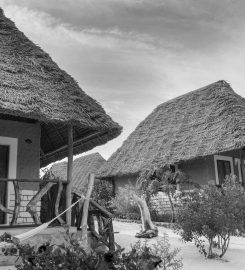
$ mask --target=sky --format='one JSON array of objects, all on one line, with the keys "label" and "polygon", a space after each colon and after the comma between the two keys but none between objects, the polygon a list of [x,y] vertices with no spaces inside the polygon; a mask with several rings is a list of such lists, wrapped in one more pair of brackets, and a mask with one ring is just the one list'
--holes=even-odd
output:
[{"label": "sky", "polygon": [[71,0],[0,0],[0,5],[3,9],[6,16],[13,20],[21,31],[36,44],[48,53],[59,66],[73,76],[83,90],[99,102],[110,116],[124,128],[120,136],[107,144],[96,148],[89,152],[100,152],[104,158],[108,159],[143,119],[152,112],[155,107],[170,99],[219,80],[226,80],[238,94],[245,97],[245,15],[245,0]]}]

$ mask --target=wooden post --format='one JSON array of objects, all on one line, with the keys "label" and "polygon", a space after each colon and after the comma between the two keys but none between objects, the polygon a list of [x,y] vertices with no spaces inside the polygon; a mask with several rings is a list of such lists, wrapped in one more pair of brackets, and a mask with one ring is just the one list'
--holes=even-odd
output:
[{"label": "wooden post", "polygon": [[88,187],[86,195],[83,206],[82,212],[81,231],[81,245],[86,253],[88,253],[90,252],[90,248],[88,244],[87,232],[88,216],[88,212],[90,199],[92,192],[94,184],[94,180],[95,178],[94,174],[90,174],[89,176],[88,183]]},{"label": "wooden post", "polygon": [[[180,191],[180,183],[176,183],[176,190],[179,191]],[[179,171],[178,170],[178,164],[173,165],[175,166],[175,172]]]},{"label": "wooden post", "polygon": [[15,192],[15,204],[14,211],[12,219],[10,223],[11,226],[17,224],[17,219],[19,215],[20,210],[21,198],[21,194],[18,181],[13,181],[14,188]]},{"label": "wooden post", "polygon": [[[57,195],[55,203],[55,216],[58,216],[59,214],[59,208],[61,196],[63,190],[63,186],[62,182],[59,182],[58,184],[58,188]],[[57,218],[60,223],[60,224],[64,224],[65,223],[63,219],[61,218],[63,217],[59,217]]]},{"label": "wooden post", "polygon": [[115,241],[114,237],[113,224],[111,219],[108,225],[109,230],[108,230],[109,246],[109,250],[111,251],[115,251]]},{"label": "wooden post", "polygon": [[[67,208],[71,205],[71,201],[72,183],[72,177],[73,159],[73,126],[70,125],[68,128],[68,159],[67,174],[67,178],[66,197],[66,208]],[[71,210],[68,210],[66,213],[66,224],[70,226],[71,224]]]},{"label": "wooden post", "polygon": [[245,168],[244,159],[245,161],[244,157],[244,153],[245,149],[243,148],[241,148],[240,151],[240,167],[242,179],[242,184],[244,187],[245,181]]},{"label": "wooden post", "polygon": [[45,195],[49,190],[55,183],[50,182],[46,182],[48,183],[40,190],[35,194],[27,205],[26,207],[26,211],[30,213],[36,225],[37,224],[41,224],[41,221],[39,216],[36,210],[37,204],[41,199],[43,195]]}]

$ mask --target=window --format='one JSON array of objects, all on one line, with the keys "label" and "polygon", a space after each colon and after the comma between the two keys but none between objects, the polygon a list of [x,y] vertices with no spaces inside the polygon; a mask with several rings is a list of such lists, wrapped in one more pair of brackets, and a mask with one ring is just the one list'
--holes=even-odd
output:
[{"label": "window", "polygon": [[[241,160],[238,158],[236,158],[235,161],[235,163],[238,167],[239,181],[242,182],[242,175]],[[244,159],[244,163],[245,165],[245,161]]]},{"label": "window", "polygon": [[215,155],[214,157],[215,169],[216,183],[217,185],[221,185],[224,181],[224,180],[227,175],[234,174],[234,170],[233,161],[232,157],[223,156]]}]

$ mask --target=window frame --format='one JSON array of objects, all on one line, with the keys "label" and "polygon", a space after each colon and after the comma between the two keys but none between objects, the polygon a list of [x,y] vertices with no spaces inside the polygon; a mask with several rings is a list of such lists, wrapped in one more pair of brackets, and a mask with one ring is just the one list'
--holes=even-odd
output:
[{"label": "window frame", "polygon": [[[16,179],[17,173],[17,164],[18,144],[18,138],[0,136],[0,145],[4,145],[9,146],[9,154],[8,173],[8,179]],[[7,186],[6,203],[6,207],[9,208],[10,202],[10,194],[14,194],[14,187],[12,182],[7,182]],[[9,224],[10,217],[9,219],[10,214],[6,214],[6,219],[5,224],[0,225],[0,227],[3,225]]]},{"label": "window frame", "polygon": [[[241,168],[242,170],[241,165],[241,160],[239,158],[235,158],[235,164],[237,165],[238,171],[239,182],[242,183],[242,173]],[[244,159],[244,163],[245,165],[245,161]]]},{"label": "window frame", "polygon": [[214,159],[215,173],[216,185],[221,185],[221,183],[219,181],[218,170],[217,161],[219,160],[224,161],[228,161],[230,162],[231,174],[234,174],[234,170],[233,157],[228,156],[214,155]]}]

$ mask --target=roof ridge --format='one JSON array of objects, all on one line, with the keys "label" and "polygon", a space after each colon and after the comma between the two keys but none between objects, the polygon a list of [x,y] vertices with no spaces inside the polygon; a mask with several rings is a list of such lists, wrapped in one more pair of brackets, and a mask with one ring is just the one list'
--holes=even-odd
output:
[{"label": "roof ridge", "polygon": [[186,96],[188,96],[195,93],[200,92],[206,91],[210,89],[211,87],[216,86],[225,87],[223,86],[229,87],[229,89],[233,91],[235,93],[233,89],[231,88],[229,83],[228,83],[224,80],[220,80],[205,86],[188,92],[173,98],[165,101],[157,106],[155,109],[156,111],[156,109],[164,104],[175,101],[181,99]]},{"label": "roof ridge", "polygon": [[[93,156],[96,157],[96,156],[106,161],[106,159],[104,159],[104,158],[99,152],[95,152],[95,153],[88,154],[83,156],[81,156],[77,158],[73,159],[73,163],[82,159],[87,159]],[[58,162],[53,164],[51,167],[51,168],[56,165],[59,166],[65,165],[69,162],[67,161],[61,161],[63,162]]]}]

